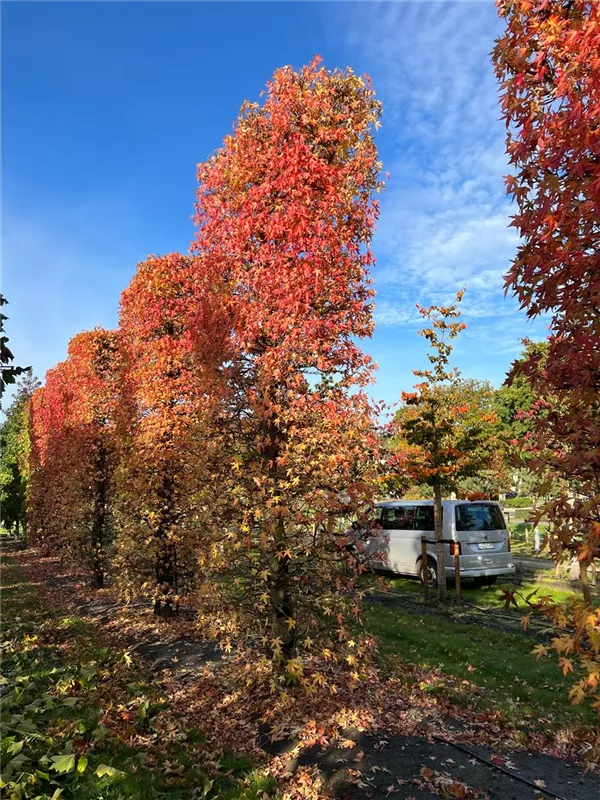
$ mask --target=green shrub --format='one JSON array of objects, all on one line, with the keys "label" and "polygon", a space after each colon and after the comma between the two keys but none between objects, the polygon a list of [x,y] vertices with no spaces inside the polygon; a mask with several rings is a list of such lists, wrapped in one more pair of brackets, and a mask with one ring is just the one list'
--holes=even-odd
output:
[{"label": "green shrub", "polygon": [[530,497],[514,497],[504,501],[504,506],[508,508],[528,508],[533,507],[533,499]]}]

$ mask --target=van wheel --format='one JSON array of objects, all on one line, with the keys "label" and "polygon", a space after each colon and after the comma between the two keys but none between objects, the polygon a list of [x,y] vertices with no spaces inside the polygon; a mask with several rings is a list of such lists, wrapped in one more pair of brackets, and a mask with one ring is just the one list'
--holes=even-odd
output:
[{"label": "van wheel", "polygon": [[[428,586],[431,588],[437,588],[437,567],[436,562],[431,558],[427,558],[428,582]],[[419,563],[419,568],[418,573],[421,584],[424,585],[424,567],[422,559]]]}]

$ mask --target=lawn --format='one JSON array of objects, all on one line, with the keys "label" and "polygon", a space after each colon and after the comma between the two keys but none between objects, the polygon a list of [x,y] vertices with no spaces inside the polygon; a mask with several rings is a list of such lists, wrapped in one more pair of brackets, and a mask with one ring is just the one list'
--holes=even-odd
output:
[{"label": "lawn", "polygon": [[[543,727],[593,722],[593,714],[588,710],[570,705],[568,693],[573,681],[564,678],[552,657],[537,659],[531,652],[537,641],[532,635],[517,631],[510,632],[483,625],[486,616],[480,614],[481,624],[466,624],[454,618],[452,610],[445,616],[427,614],[425,605],[421,611],[418,605],[392,607],[369,604],[365,611],[365,626],[378,640],[381,652],[388,660],[393,669],[401,669],[402,662],[442,672],[432,684],[432,691],[448,692],[455,703],[497,708],[514,723]],[[465,583],[464,600],[483,609],[502,609],[501,586],[471,588]],[[534,591],[551,595],[557,602],[581,596],[547,583],[530,580],[517,587],[524,595]],[[422,588],[416,580],[394,578],[390,581],[392,590],[418,603],[422,598]],[[474,698],[470,689],[462,690],[458,681],[446,681],[446,676],[476,684],[480,689]],[[514,609],[515,620],[519,620],[522,610]],[[524,608],[524,602],[518,599],[519,607]]]},{"label": "lawn", "polygon": [[[3,568],[2,760],[3,796],[16,800],[116,800],[220,798],[259,798],[275,796],[275,785],[250,760],[212,752],[202,734],[169,706],[168,689],[144,662],[116,645],[100,624],[72,613],[43,610],[35,587],[25,582],[20,565],[10,558]],[[551,658],[536,661],[531,651],[536,639],[523,633],[510,633],[454,620],[452,612],[441,616],[422,604],[419,582],[397,578],[390,583],[397,594],[414,600],[413,610],[369,604],[365,610],[365,626],[379,641],[384,681],[426,699],[418,713],[428,715],[435,704],[442,717],[470,721],[479,711],[498,710],[523,733],[541,736],[592,721],[584,709],[570,707],[567,696],[569,685]],[[465,596],[483,609],[498,603],[498,588],[465,589]],[[374,577],[365,576],[367,586]]]},{"label": "lawn", "polygon": [[13,800],[73,798],[80,800],[137,800],[199,798],[259,798],[272,789],[272,782],[253,769],[251,762],[225,754],[215,773],[200,765],[213,755],[206,752],[201,733],[186,726],[184,719],[171,712],[159,685],[141,662],[136,662],[127,651],[110,647],[98,625],[80,617],[61,612],[47,613],[40,608],[35,589],[25,581],[19,564],[3,558],[3,600],[2,723],[2,795]]},{"label": "lawn", "polygon": [[516,521],[510,523],[511,539],[511,550],[515,555],[526,556],[534,556],[549,557],[549,550],[543,543],[544,538],[547,528],[543,523],[538,526],[539,530],[541,549],[537,553],[535,549],[535,543],[532,523],[524,521]]},{"label": "lawn", "polygon": [[[536,596],[549,596],[553,602],[562,603],[572,600],[582,600],[582,595],[576,583],[573,589],[568,588],[568,582],[554,579],[552,571],[541,572],[535,576],[531,573],[500,578],[494,586],[478,586],[472,581],[464,580],[461,587],[463,602],[485,608],[500,610],[503,606],[504,602],[502,591],[503,587],[507,587],[516,591],[515,598],[517,609],[512,604],[510,609],[516,612],[520,610],[524,611],[528,608],[525,597],[530,596],[533,601]],[[389,581],[392,590],[413,595],[415,600],[423,600],[423,589],[419,581],[411,578],[393,577]],[[592,596],[593,604],[600,605],[600,598],[597,591]],[[449,597],[454,598],[454,585],[451,581],[449,585]]]}]

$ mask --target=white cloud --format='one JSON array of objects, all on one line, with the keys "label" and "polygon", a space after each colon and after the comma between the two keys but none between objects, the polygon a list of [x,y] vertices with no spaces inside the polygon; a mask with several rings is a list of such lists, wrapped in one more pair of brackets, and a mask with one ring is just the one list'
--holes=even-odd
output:
[{"label": "white cloud", "polygon": [[504,292],[504,277],[516,252],[519,237],[509,223],[514,210],[506,196],[503,178],[510,170],[505,152],[505,126],[499,118],[498,89],[489,54],[502,27],[493,3],[453,2],[362,3],[344,7],[341,27],[353,52],[361,50],[384,110],[379,142],[385,169],[391,172],[387,190],[381,197],[381,215],[373,246],[379,261],[375,272],[377,348],[383,346],[386,331],[406,331],[406,337],[392,339],[397,349],[412,341],[418,358],[421,350],[414,333],[423,325],[415,305],[447,304],[459,288],[467,287],[461,310],[468,328],[456,342],[456,360],[496,381],[510,359],[521,351],[521,337],[544,337],[544,321],[527,322],[516,301]]},{"label": "white cloud", "polygon": [[517,246],[517,235],[508,225],[511,209],[504,192],[503,175],[508,171],[504,148],[504,127],[498,119],[497,86],[488,55],[499,27],[493,4],[429,3],[370,4],[348,12],[350,42],[363,48],[372,66],[373,80],[384,107],[384,153],[391,176],[388,192],[381,199],[381,221],[374,245],[381,261],[375,285],[386,300],[386,310],[377,317],[380,324],[403,324],[407,316],[400,308],[395,315],[390,307],[395,284],[406,287],[400,298],[409,293],[407,283],[421,297],[467,284],[474,294],[465,298],[465,310],[477,292],[503,294],[503,277]]}]

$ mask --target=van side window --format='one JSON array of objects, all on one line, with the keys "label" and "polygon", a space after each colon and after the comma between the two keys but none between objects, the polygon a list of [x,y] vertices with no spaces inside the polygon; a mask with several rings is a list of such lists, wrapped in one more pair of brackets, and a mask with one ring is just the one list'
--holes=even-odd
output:
[{"label": "van side window", "polygon": [[412,530],[415,513],[415,506],[403,506],[401,507],[391,507],[383,509],[383,514],[382,525],[385,530]]},{"label": "van side window", "polygon": [[434,521],[434,510],[433,506],[417,506],[416,509],[414,524],[414,530],[433,531],[435,530]]}]

